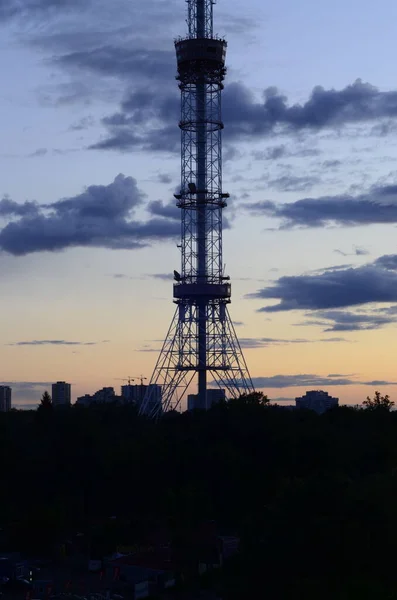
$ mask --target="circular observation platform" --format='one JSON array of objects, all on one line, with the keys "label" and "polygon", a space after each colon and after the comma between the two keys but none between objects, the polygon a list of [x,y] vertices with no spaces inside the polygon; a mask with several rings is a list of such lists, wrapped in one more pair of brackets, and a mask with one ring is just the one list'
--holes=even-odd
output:
[{"label": "circular observation platform", "polygon": [[178,66],[178,70],[183,70],[190,64],[197,61],[211,65],[217,68],[224,68],[225,64],[227,43],[225,40],[212,38],[188,38],[175,41],[175,47]]},{"label": "circular observation platform", "polygon": [[231,296],[231,284],[229,283],[220,284],[204,283],[176,283],[174,286],[174,298],[178,300],[187,299],[200,299],[204,298],[209,299],[229,299]]}]

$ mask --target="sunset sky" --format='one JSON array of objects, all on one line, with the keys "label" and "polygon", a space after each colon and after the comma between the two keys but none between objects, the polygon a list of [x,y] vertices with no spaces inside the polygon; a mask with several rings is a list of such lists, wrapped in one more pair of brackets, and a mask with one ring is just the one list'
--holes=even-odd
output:
[{"label": "sunset sky", "polygon": [[[181,265],[177,245],[180,226],[173,194],[179,182],[179,104],[173,38],[186,33],[184,0],[0,0],[2,88],[0,92],[0,293],[1,312],[0,381],[13,387],[13,406],[35,405],[53,380],[71,381],[73,398],[106,386],[120,387],[122,378],[150,375],[174,311],[171,273]],[[232,194],[226,214],[231,227],[224,232],[224,260],[233,285],[230,311],[255,385],[273,399],[292,399],[310,389],[324,389],[344,403],[360,403],[377,389],[395,399],[397,379],[394,360],[397,313],[397,172],[396,1],[382,0],[381,6],[367,0],[313,1],[219,0],[215,7],[215,32],[228,40],[228,73],[223,97],[224,135],[224,191]]]}]

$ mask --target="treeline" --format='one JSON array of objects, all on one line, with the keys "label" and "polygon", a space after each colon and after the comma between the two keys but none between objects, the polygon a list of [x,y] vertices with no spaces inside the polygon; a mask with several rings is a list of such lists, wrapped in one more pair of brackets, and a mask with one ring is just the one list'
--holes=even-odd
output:
[{"label": "treeline", "polygon": [[[241,536],[241,553],[225,569],[219,583],[223,599],[264,598],[379,599],[397,597],[395,568],[397,540],[397,414],[381,403],[362,410],[340,407],[319,416],[309,411],[293,411],[268,405],[259,398],[244,398],[201,412],[168,414],[158,423],[139,417],[133,407],[95,406],[88,408],[53,409],[48,406],[37,411],[0,413],[0,446],[1,466],[0,525],[8,540],[2,542],[30,552],[44,552],[78,531],[91,534],[91,543],[131,545],[140,541],[154,524],[167,524],[176,534],[190,531],[206,520],[215,520],[221,532]],[[112,515],[118,518],[103,528]]]}]

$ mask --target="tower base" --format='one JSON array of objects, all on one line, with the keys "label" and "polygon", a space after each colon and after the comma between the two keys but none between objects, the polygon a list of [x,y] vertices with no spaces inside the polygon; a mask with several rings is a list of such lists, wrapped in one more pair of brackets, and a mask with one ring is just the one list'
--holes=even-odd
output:
[{"label": "tower base", "polygon": [[[147,391],[140,408],[140,413],[158,419],[164,412],[177,409],[194,377],[201,370],[198,366],[197,353],[196,317],[195,308],[190,305],[181,303],[177,307],[154,370]],[[208,306],[208,323],[207,342],[210,349],[207,365],[205,369],[212,379],[208,384],[212,387],[218,387],[226,390],[226,397],[235,398],[245,393],[253,392],[254,388],[235,330],[225,303],[215,303]],[[161,389],[161,403],[158,395],[159,385]]]}]

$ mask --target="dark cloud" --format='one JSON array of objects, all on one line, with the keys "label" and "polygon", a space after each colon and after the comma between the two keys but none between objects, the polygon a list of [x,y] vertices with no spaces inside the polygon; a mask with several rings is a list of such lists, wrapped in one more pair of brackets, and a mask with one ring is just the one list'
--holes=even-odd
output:
[{"label": "dark cloud", "polygon": [[136,89],[127,95],[122,104],[119,112],[104,118],[103,122],[109,133],[108,137],[91,146],[91,149],[114,149],[124,151],[135,149],[142,149],[151,151],[180,152],[180,134],[177,124],[180,113],[180,104],[179,95],[176,90],[168,92],[164,89],[160,95],[146,86]]},{"label": "dark cloud", "polygon": [[181,216],[181,209],[176,206],[176,202],[175,200],[168,203],[163,203],[165,202],[159,200],[149,202],[147,209],[153,215],[163,217],[180,222]]},{"label": "dark cloud", "polygon": [[102,247],[114,249],[132,249],[141,248],[156,240],[169,239],[180,235],[180,225],[173,220],[153,217],[146,221],[131,220],[135,209],[143,203],[144,194],[138,189],[136,179],[119,174],[109,186],[90,186],[82,193],[72,198],[63,199],[51,204],[40,207],[40,211],[24,213],[27,204],[21,206],[22,214],[17,212],[14,205],[5,205],[9,215],[11,208],[21,219],[8,223],[0,232],[0,249],[14,255],[24,255],[34,252],[63,250],[70,247]]},{"label": "dark cloud", "polygon": [[130,119],[127,119],[125,123],[116,125],[110,124],[104,120],[105,125],[109,125],[108,130],[110,135],[96,143],[91,145],[88,149],[97,150],[114,150],[122,152],[128,152],[135,149],[153,152],[167,152],[176,153],[180,151],[180,137],[178,129],[174,123],[166,127],[160,127],[150,128],[150,123],[147,132],[144,128],[140,131],[135,127]]},{"label": "dark cloud", "polygon": [[317,389],[323,387],[355,385],[365,385],[369,386],[378,385],[397,385],[397,382],[383,381],[356,381],[343,376],[339,378],[331,377],[325,377],[309,374],[299,374],[295,375],[277,375],[269,377],[256,377],[252,378],[253,383],[256,388],[277,388],[300,387]]},{"label": "dark cloud", "polygon": [[357,311],[325,310],[321,311],[317,311],[311,315],[305,315],[310,318],[300,325],[314,325],[321,326],[324,332],[335,332],[362,331],[379,329],[388,325],[397,323],[397,306],[370,310],[365,312],[361,310]]},{"label": "dark cloud", "polygon": [[378,266],[385,269],[393,271],[397,271],[397,255],[383,255],[374,261],[374,265]]},{"label": "dark cloud", "polygon": [[233,321],[233,323],[234,327],[238,327],[245,326],[245,323],[241,321]]},{"label": "dark cloud", "polygon": [[[328,128],[338,128],[353,123],[365,123],[378,119],[397,116],[397,91],[382,92],[368,83],[358,80],[341,90],[327,90],[317,85],[306,103],[288,106],[286,97],[280,94],[276,88],[265,89],[263,102],[257,102],[254,96],[243,84],[234,82],[226,85],[223,98],[223,117],[225,126],[225,142],[242,138],[258,138],[277,133],[284,133],[308,130],[317,131]],[[107,127],[109,135],[98,143],[91,148],[123,150],[138,148],[154,151],[178,152],[177,116],[179,109],[179,98],[176,90],[156,95],[146,86],[135,90],[122,104],[120,112],[104,119],[103,124]],[[272,150],[276,157],[285,155],[286,151],[281,145]],[[143,131],[138,130],[143,116],[149,126]],[[305,152],[313,156],[313,149],[307,148]],[[155,120],[157,127],[151,125],[150,120]],[[271,152],[263,158],[272,159]]]},{"label": "dark cloud", "polygon": [[134,48],[129,45],[122,46],[110,44],[72,52],[60,56],[54,59],[58,66],[86,71],[90,71],[94,73],[113,77],[118,76],[126,79],[130,82],[139,79],[150,79],[158,83],[159,81],[173,83],[175,73],[175,54],[173,50],[162,50],[154,48]]},{"label": "dark cloud", "polygon": [[0,0],[0,21],[5,21],[14,18],[23,18],[23,19],[43,16],[43,14],[71,10],[81,6],[85,6],[90,3],[89,0]]},{"label": "dark cloud", "polygon": [[350,123],[366,122],[389,117],[394,118],[397,114],[397,92],[381,92],[375,87],[358,79],[352,84],[341,90],[326,90],[320,86],[315,86],[307,103],[288,106],[286,97],[275,88],[267,88],[264,92],[264,102],[257,102],[251,92],[241,84],[237,83],[230,84],[225,90],[224,117],[234,135],[260,136],[272,132],[276,126],[294,131],[305,129],[319,130],[332,127],[338,127]]},{"label": "dark cloud", "polygon": [[0,200],[0,217],[9,217],[13,216],[26,217],[31,217],[36,215],[39,209],[39,205],[35,202],[29,202],[27,201],[21,204],[19,204],[6,197]]},{"label": "dark cloud", "polygon": [[100,342],[84,342],[78,341],[56,340],[33,340],[29,341],[25,341],[15,342],[7,345],[14,346],[45,346],[49,345],[60,346],[90,346],[97,345],[101,343],[105,343],[109,340],[104,340]]},{"label": "dark cloud", "polygon": [[327,321],[331,321],[333,325],[325,327],[324,331],[328,332],[335,331],[333,332],[350,331],[371,330],[378,329],[389,324],[396,323],[397,317],[379,314],[365,314],[346,311],[324,311],[317,313],[318,317]]},{"label": "dark cloud", "polygon": [[310,275],[286,276],[280,278],[270,287],[264,288],[255,293],[247,296],[251,298],[278,299],[279,303],[275,305],[263,307],[258,312],[272,312],[302,309],[314,310],[340,308],[371,303],[388,303],[397,302],[397,272],[385,267],[382,263],[383,259],[395,269],[397,264],[397,257],[393,262],[393,256],[379,258],[374,263],[356,268],[338,269]]},{"label": "dark cloud", "polygon": [[295,202],[278,204],[268,200],[246,205],[247,209],[254,214],[277,218],[282,220],[281,228],[286,229],[297,227],[323,227],[329,225],[352,226],[367,225],[377,223],[397,223],[397,185],[387,185],[385,186],[375,186],[367,193],[357,196],[344,195],[338,196],[328,196],[316,198],[305,198]]}]

